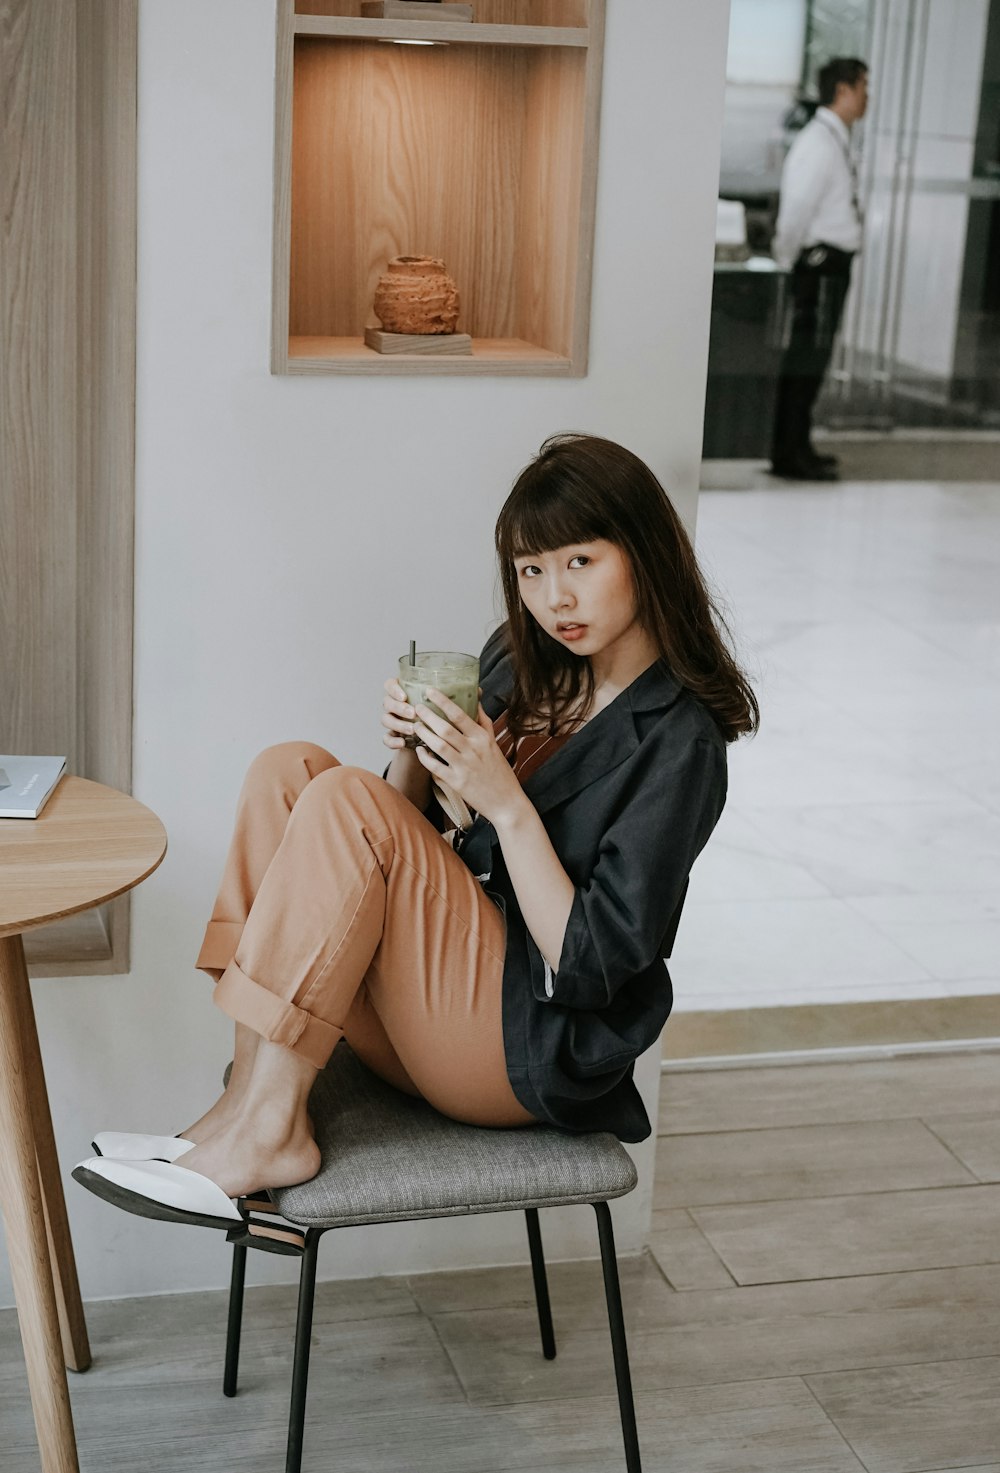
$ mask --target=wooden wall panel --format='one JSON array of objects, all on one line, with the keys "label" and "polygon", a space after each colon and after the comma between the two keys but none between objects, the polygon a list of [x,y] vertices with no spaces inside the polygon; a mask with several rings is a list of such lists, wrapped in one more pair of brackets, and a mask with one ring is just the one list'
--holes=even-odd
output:
[{"label": "wooden wall panel", "polygon": [[[78,304],[76,356],[79,388],[78,411],[77,709],[81,774],[124,791],[131,791],[136,317],[136,144],[138,7],[135,0],[76,0],[78,19],[77,72]],[[105,907],[103,914],[115,971],[128,969],[129,901],[127,895]]]},{"label": "wooden wall panel", "polygon": [[76,359],[80,389],[79,410],[78,702],[82,763],[88,777],[115,787],[129,788],[131,773],[132,606],[135,385],[136,91],[137,8],[133,0],[76,0],[80,21],[78,56],[78,190],[89,207],[78,212],[79,315]]},{"label": "wooden wall panel", "polygon": [[[137,0],[0,0],[0,323],[3,363],[0,379],[0,751],[66,752],[70,770],[126,790],[130,788],[135,344],[135,135]],[[31,955],[45,972],[127,970],[127,900],[81,923],[87,935],[78,939],[72,927],[32,936]],[[103,955],[93,932],[103,921]]]},{"label": "wooden wall panel", "polygon": [[0,750],[77,755],[76,692],[76,365],[75,361],[76,259],[75,106],[73,88],[76,29],[75,7],[56,0],[0,0],[0,328],[3,358],[0,381]]}]

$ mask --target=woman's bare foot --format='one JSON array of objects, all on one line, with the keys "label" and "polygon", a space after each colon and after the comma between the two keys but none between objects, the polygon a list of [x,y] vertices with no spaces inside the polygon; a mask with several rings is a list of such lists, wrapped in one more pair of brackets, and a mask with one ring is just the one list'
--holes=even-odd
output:
[{"label": "woman's bare foot", "polygon": [[253,1073],[260,1037],[245,1025],[236,1023],[232,1066],[226,1089],[206,1113],[179,1134],[186,1140],[192,1141],[198,1146],[215,1134],[235,1122],[240,1112]]},{"label": "woman's bare foot", "polygon": [[210,1109],[190,1126],[178,1133],[182,1138],[200,1145],[222,1130],[234,1123],[238,1115],[243,1092],[239,1091],[239,1098],[227,1088]]},{"label": "woman's bare foot", "polygon": [[311,1179],[319,1169],[321,1158],[319,1148],[307,1129],[300,1125],[293,1126],[290,1131],[248,1128],[245,1121],[237,1121],[215,1132],[211,1138],[185,1154],[177,1164],[206,1176],[218,1185],[229,1197],[238,1197],[271,1187],[292,1186]]},{"label": "woman's bare foot", "polygon": [[194,1127],[200,1136],[207,1121],[220,1122],[210,1135],[206,1133],[180,1160],[180,1167],[200,1173],[216,1183],[231,1198],[273,1187],[292,1186],[308,1180],[319,1170],[320,1158],[307,1109],[309,1094],[316,1077],[316,1067],[290,1050],[264,1039],[257,1039],[248,1069],[242,1076],[246,1084],[238,1099],[232,1093],[242,1080],[235,1064],[227,1095]]}]

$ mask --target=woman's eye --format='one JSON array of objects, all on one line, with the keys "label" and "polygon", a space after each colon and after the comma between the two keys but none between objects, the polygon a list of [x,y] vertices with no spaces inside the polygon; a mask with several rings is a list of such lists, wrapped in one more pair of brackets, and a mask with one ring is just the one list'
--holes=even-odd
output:
[{"label": "woman's eye", "polygon": [[571,561],[571,565],[576,564],[581,566],[585,566],[589,564],[591,560],[589,556],[585,555],[576,555]]},{"label": "woman's eye", "polygon": [[520,577],[535,577],[540,571],[536,565],[524,565],[519,571]]}]

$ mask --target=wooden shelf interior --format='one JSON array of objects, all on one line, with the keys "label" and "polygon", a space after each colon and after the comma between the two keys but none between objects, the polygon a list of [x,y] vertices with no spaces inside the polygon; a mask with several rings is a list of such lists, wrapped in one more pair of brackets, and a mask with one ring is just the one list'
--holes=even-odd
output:
[{"label": "wooden shelf interior", "polygon": [[[476,25],[512,25],[566,27],[585,27],[587,23],[588,0],[473,0]],[[312,15],[345,18],[362,18],[361,0],[295,0],[295,14],[300,15]]]},{"label": "wooden shelf interior", "polygon": [[[371,307],[376,284],[392,255],[425,254],[442,258],[460,290],[459,329],[477,339],[521,340],[544,358],[572,358],[585,134],[587,47],[470,45],[408,46],[370,40],[296,36],[294,43],[288,338],[360,340],[365,326],[378,324]],[[586,24],[586,5],[563,0],[524,4],[509,0],[477,0],[477,20],[531,16],[536,22]],[[349,0],[298,0],[298,11],[341,16],[361,13]]]},{"label": "wooden shelf interior", "polygon": [[550,352],[522,339],[473,338],[471,354],[442,354],[379,353],[368,348],[362,337],[332,337],[298,336],[289,339],[287,372],[291,374],[317,374],[334,371],[365,374],[478,374],[568,376],[574,371],[569,357]]}]

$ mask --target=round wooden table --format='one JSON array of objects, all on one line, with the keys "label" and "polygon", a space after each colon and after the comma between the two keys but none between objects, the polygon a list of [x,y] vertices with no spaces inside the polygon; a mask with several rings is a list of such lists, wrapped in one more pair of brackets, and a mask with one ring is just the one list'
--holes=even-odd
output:
[{"label": "round wooden table", "polygon": [[98,905],[134,887],[157,867],[166,851],[166,834],[157,816],[125,793],[69,775],[63,778],[37,820],[0,818],[0,1198],[43,1473],[77,1473],[78,1465],[65,1369],[86,1370],[91,1360],[21,938],[21,932]]}]

